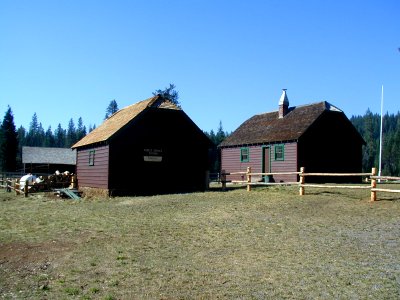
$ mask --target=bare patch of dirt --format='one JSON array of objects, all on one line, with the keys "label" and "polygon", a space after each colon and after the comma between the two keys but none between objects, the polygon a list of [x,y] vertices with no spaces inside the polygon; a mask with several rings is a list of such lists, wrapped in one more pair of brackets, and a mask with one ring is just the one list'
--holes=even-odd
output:
[{"label": "bare patch of dirt", "polygon": [[8,264],[15,268],[23,267],[29,264],[36,264],[54,257],[55,256],[62,256],[64,251],[69,251],[72,245],[68,243],[60,241],[46,241],[48,242],[30,244],[24,243],[20,243],[0,244],[0,265]]},{"label": "bare patch of dirt", "polygon": [[58,265],[60,260],[64,257],[71,251],[73,244],[61,241],[47,241],[40,243],[24,243],[18,242],[14,243],[0,244],[0,297],[9,297],[14,298],[19,296],[14,294],[9,294],[9,291],[19,290],[17,284],[27,287],[28,286],[32,289],[43,290],[47,289],[50,281],[50,275]]}]

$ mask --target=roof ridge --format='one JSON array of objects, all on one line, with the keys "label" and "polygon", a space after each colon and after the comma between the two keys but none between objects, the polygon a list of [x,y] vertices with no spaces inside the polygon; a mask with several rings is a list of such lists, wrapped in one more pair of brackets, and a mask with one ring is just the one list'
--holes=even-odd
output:
[{"label": "roof ridge", "polygon": [[22,148],[34,148],[49,149],[70,149],[70,147],[49,147],[33,146],[22,146]]},{"label": "roof ridge", "polygon": [[[297,108],[301,108],[305,107],[312,106],[320,104],[324,104],[325,108],[325,109],[330,110],[344,112],[336,106],[332,104],[325,100],[320,101],[311,103],[298,105],[292,106],[289,107],[289,113],[295,109]],[[272,111],[256,114],[253,116],[258,116],[273,113],[277,113],[280,111],[278,110],[274,110]]]}]

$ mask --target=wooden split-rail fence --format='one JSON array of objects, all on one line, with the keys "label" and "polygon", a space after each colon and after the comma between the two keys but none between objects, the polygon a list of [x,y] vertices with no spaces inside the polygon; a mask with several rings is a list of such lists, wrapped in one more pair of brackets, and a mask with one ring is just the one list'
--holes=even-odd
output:
[{"label": "wooden split-rail fence", "polygon": [[[300,172],[286,172],[264,173],[251,173],[251,167],[248,167],[246,172],[235,172],[227,173],[223,171],[221,173],[222,190],[226,190],[227,178],[228,175],[238,175],[245,176],[247,180],[236,180],[228,181],[234,184],[242,184],[247,186],[247,191],[251,191],[252,186],[261,185],[295,185],[299,186],[299,195],[301,196],[305,195],[305,187],[320,188],[345,189],[370,189],[371,195],[371,201],[377,201],[377,192],[396,193],[400,193],[399,189],[378,188],[376,184],[382,181],[387,182],[400,181],[400,177],[384,176],[377,176],[376,168],[372,168],[371,173],[306,173],[304,167],[300,168]],[[359,177],[366,177],[370,184],[368,185],[353,185],[355,184],[344,185],[312,184],[308,184],[305,180],[307,176],[340,177],[348,177],[352,176]],[[299,175],[299,181],[295,182],[258,182],[252,181],[252,176],[273,176],[276,175]]]},{"label": "wooden split-rail fence", "polygon": [[28,197],[28,193],[31,193],[41,191],[46,191],[57,188],[63,190],[69,186],[74,189],[76,188],[76,175],[67,176],[59,175],[55,176],[51,175],[49,176],[53,179],[49,180],[47,177],[45,181],[38,183],[30,183],[26,181],[22,190],[21,188],[19,178],[15,179],[16,178],[0,178],[0,187],[6,189],[7,192],[14,190],[17,195],[23,194],[26,197]]}]

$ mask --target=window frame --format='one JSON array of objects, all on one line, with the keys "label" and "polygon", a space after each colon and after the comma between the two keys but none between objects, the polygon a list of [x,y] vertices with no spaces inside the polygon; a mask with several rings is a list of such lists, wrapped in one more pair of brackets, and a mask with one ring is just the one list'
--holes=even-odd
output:
[{"label": "window frame", "polygon": [[[285,144],[276,144],[274,147],[274,160],[277,161],[284,161],[285,159]],[[277,153],[280,153],[281,155],[281,157],[278,157]],[[280,149],[280,151],[276,151],[279,149]]]},{"label": "window frame", "polygon": [[90,166],[94,166],[95,164],[95,152],[97,151],[93,150],[91,150],[89,151],[88,164]]},{"label": "window frame", "polygon": [[[249,147],[242,147],[240,150],[240,161],[243,162],[249,162],[250,160],[250,151]],[[244,154],[244,152],[248,152],[245,155]],[[245,159],[244,156],[248,156]]]}]

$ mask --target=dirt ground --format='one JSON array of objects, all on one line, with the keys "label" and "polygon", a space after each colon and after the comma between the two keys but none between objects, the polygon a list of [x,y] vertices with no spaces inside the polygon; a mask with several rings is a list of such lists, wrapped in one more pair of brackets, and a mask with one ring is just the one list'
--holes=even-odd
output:
[{"label": "dirt ground", "polygon": [[[45,290],[49,284],[48,274],[60,260],[68,254],[74,244],[59,240],[53,240],[40,243],[24,243],[20,242],[0,243],[0,272],[4,274],[11,274],[11,277],[5,278],[0,275],[0,292],[1,298],[18,298],[22,295],[9,294],[5,291],[18,290],[18,286],[21,285],[21,294],[22,294],[28,285],[33,290],[41,289]],[[0,202],[13,201],[24,196],[13,193],[5,193],[2,189],[0,192]],[[42,193],[40,194],[30,195],[30,200],[55,199],[55,196],[51,193]]]},{"label": "dirt ground", "polygon": [[19,275],[20,273],[23,278],[25,274],[30,275],[44,271],[52,267],[59,257],[63,257],[65,253],[72,247],[64,242],[56,241],[51,242],[32,244],[15,243],[5,244],[0,244],[0,265],[3,270],[18,270]]},{"label": "dirt ground", "polygon": [[387,195],[384,200],[370,203],[368,191],[314,192],[309,188],[305,197],[299,197],[297,189],[281,188],[267,188],[246,192],[244,188],[230,191],[142,197],[80,200],[62,199],[42,194],[31,195],[27,198],[0,190],[0,299],[237,299],[400,299],[399,234],[400,200],[397,195]]}]

